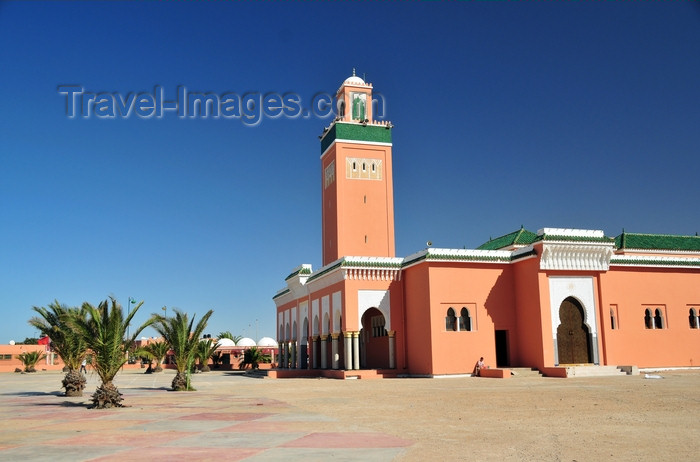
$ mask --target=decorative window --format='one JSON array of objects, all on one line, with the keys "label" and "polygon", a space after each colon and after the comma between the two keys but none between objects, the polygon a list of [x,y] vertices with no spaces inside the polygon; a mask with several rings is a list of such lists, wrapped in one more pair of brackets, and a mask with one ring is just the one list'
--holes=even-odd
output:
[{"label": "decorative window", "polygon": [[662,310],[658,308],[655,311],[654,321],[654,325],[656,329],[664,329],[665,327]]},{"label": "decorative window", "polygon": [[654,329],[654,320],[652,316],[652,311],[649,309],[645,309],[645,314],[644,321],[646,329]]},{"label": "decorative window", "polygon": [[346,160],[346,178],[350,179],[373,180],[382,181],[382,160],[374,158],[347,157]]},{"label": "decorative window", "polygon": [[365,120],[365,114],[367,94],[356,92],[351,92],[350,96],[352,108],[352,119],[361,121]]},{"label": "decorative window", "polygon": [[689,313],[689,325],[691,329],[700,329],[700,320],[698,317],[697,312],[695,308],[690,308]]},{"label": "decorative window", "polygon": [[457,321],[454,309],[451,306],[447,311],[447,315],[445,319],[446,325],[446,331],[457,331]]},{"label": "decorative window", "polygon": [[460,312],[459,325],[459,331],[472,331],[473,329],[472,320],[469,311],[466,307],[463,307]]},{"label": "decorative window", "polygon": [[5,360],[10,360],[12,359],[12,355],[10,354],[2,354],[4,355],[0,355],[0,359]]},{"label": "decorative window", "polygon": [[326,168],[324,174],[324,188],[326,188],[330,185],[335,181],[335,160],[334,160],[330,162],[330,163]]},{"label": "decorative window", "polygon": [[645,311],[645,327],[648,329],[665,329],[666,325],[664,319],[664,314],[662,308],[647,308]]},{"label": "decorative window", "polygon": [[613,330],[617,329],[617,325],[615,313],[614,309],[611,306],[610,310],[610,314],[611,328]]}]

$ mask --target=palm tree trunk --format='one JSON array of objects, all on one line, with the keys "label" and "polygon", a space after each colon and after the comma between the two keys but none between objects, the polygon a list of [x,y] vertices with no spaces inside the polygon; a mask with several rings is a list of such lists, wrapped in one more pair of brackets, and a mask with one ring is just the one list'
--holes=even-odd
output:
[{"label": "palm tree trunk", "polygon": [[177,372],[172,382],[171,386],[174,391],[187,391],[188,389],[187,377],[186,377],[185,373],[181,372]]},{"label": "palm tree trunk", "polygon": [[92,398],[93,403],[92,408],[102,409],[116,407],[122,407],[121,403],[123,400],[122,395],[111,381],[102,384],[93,395]]},{"label": "palm tree trunk", "polygon": [[63,388],[65,388],[65,396],[74,397],[79,397],[83,396],[83,391],[85,387],[86,383],[86,379],[84,375],[77,371],[70,368],[68,372],[62,382]]}]

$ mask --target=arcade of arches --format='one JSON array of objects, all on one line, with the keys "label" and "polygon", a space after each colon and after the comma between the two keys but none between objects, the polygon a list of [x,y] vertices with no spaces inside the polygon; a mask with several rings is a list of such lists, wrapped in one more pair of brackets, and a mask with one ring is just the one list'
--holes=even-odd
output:
[{"label": "arcade of arches", "polygon": [[[287,338],[280,343],[280,368],[303,369],[339,369],[348,370],[371,369],[392,369],[396,368],[395,353],[395,331],[389,331],[385,329],[385,319],[382,313],[376,308],[370,308],[362,315],[362,328],[358,331],[343,331],[322,335],[309,335],[301,339],[293,338],[289,329],[289,325],[279,330],[287,332]],[[304,319],[304,332],[309,333],[309,327],[308,320]]]}]

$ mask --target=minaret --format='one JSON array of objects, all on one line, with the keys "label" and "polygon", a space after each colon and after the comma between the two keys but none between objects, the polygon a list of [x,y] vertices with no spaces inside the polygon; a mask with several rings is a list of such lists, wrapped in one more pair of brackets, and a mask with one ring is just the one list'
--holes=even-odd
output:
[{"label": "minaret", "polygon": [[323,266],[345,256],[376,256],[395,257],[392,164],[391,123],[383,121],[373,121],[372,116],[372,86],[356,75],[353,68],[353,75],[345,80],[338,90],[336,96],[337,117],[321,136]]}]

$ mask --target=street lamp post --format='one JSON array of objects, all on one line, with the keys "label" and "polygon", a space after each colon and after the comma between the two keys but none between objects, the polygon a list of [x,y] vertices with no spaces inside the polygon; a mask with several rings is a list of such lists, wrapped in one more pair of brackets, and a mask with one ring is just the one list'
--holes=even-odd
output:
[{"label": "street lamp post", "polygon": [[165,306],[163,306],[162,309],[164,312],[164,317],[167,317],[167,307]]},{"label": "street lamp post", "polygon": [[[136,302],[136,300],[130,297],[128,297],[127,307],[128,309],[128,315],[130,315],[131,308],[131,304],[137,303]],[[130,336],[130,320],[127,326],[127,340]]]}]

